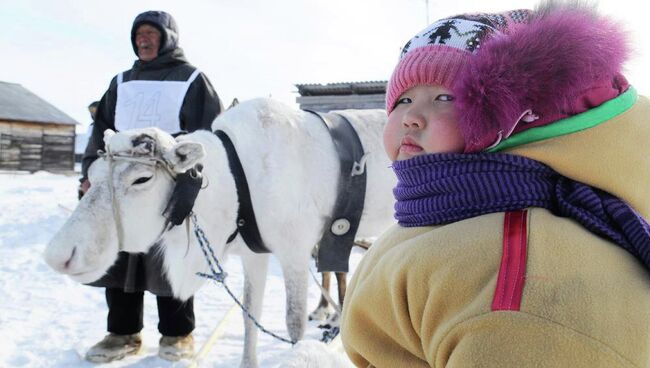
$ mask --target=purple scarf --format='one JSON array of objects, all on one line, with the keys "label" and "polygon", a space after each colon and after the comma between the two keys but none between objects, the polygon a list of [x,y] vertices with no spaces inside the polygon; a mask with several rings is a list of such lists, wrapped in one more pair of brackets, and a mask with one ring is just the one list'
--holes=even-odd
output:
[{"label": "purple scarf", "polygon": [[393,192],[397,201],[395,205],[395,217],[402,226],[409,227],[446,224],[490,213],[518,210],[533,207],[546,208],[556,215],[574,219],[592,233],[610,240],[630,252],[650,269],[650,225],[626,203],[606,192],[562,176],[549,167],[537,161],[519,156],[496,153],[481,153],[477,154],[434,154],[418,156],[408,160],[393,162],[393,168],[399,181]]}]

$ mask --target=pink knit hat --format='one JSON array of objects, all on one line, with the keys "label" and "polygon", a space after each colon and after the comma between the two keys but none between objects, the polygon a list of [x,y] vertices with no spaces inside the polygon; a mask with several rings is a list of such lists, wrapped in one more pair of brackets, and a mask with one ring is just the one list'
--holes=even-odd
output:
[{"label": "pink knit hat", "polygon": [[478,152],[494,145],[514,134],[535,127],[548,124],[585,111],[617,96],[628,88],[628,83],[620,72],[629,52],[627,36],[617,23],[596,13],[594,9],[581,3],[567,3],[547,2],[535,10],[516,10],[498,14],[461,15],[437,21],[413,37],[403,48],[400,59],[388,83],[386,95],[386,110],[390,115],[398,98],[407,90],[418,85],[441,85],[451,90],[455,97],[454,104],[459,114],[459,126],[465,142],[465,152]]},{"label": "pink knit hat", "polygon": [[508,32],[512,28],[519,24],[527,22],[531,11],[525,10],[516,10],[501,14],[491,14],[461,15],[437,21],[421,31],[408,41],[402,49],[399,62],[394,71],[387,87],[386,100],[387,114],[391,112],[398,98],[407,90],[418,85],[442,85],[450,90],[459,72],[478,51],[482,43],[491,37]]}]

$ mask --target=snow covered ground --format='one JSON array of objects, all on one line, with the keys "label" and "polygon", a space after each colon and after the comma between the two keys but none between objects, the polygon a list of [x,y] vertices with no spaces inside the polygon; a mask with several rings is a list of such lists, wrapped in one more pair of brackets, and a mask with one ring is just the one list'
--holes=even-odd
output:
[{"label": "snow covered ground", "polygon": [[[103,289],[81,285],[51,270],[42,259],[42,253],[48,241],[63,223],[76,204],[77,176],[56,175],[44,172],[30,174],[0,171],[0,367],[91,367],[96,366],[83,360],[84,352],[106,334],[106,310]],[[350,365],[339,346],[319,343],[321,332],[314,322],[310,322],[304,339],[294,347],[260,333],[258,348],[259,364],[263,367],[345,367]],[[210,284],[205,285],[195,297],[195,310],[197,325],[194,335],[198,351],[234,303],[220,285]],[[146,347],[143,354],[105,365],[103,367],[187,367],[191,361],[183,361],[173,364],[157,357],[157,344],[159,336],[156,327],[158,321],[154,297],[146,293],[143,336]],[[241,313],[234,313],[225,323],[225,332],[202,363],[202,367],[238,367],[241,356],[243,343],[243,325]],[[263,310],[262,325],[282,336],[287,336],[284,320],[285,296],[279,264],[271,259]],[[238,258],[232,257],[223,265],[229,275],[227,281],[233,290],[241,292],[243,276]],[[308,307],[310,311],[316,306],[320,293],[318,286],[310,282]],[[355,247],[351,261],[352,271],[363,255],[363,251]]]}]

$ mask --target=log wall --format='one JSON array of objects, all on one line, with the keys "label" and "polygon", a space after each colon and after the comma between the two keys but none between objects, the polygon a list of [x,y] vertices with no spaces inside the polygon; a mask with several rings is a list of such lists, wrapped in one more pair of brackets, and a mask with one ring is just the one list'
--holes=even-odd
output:
[{"label": "log wall", "polygon": [[11,170],[23,170],[33,172],[40,170],[45,170],[54,172],[69,171],[74,170],[75,125],[70,125],[7,121],[0,121],[0,169]]}]

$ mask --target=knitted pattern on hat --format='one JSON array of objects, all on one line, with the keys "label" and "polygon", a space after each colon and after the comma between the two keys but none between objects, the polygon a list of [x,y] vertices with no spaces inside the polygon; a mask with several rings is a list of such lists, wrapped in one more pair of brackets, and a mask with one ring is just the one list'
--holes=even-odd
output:
[{"label": "knitted pattern on hat", "polygon": [[398,98],[407,90],[418,85],[442,85],[450,90],[457,75],[462,68],[479,49],[484,41],[499,34],[506,33],[516,25],[527,21],[530,12],[526,10],[516,10],[501,14],[486,14],[462,15],[437,21],[420,32],[407,42],[402,49],[399,62],[395,69],[387,87],[386,100],[386,109],[389,114],[393,109]]}]

